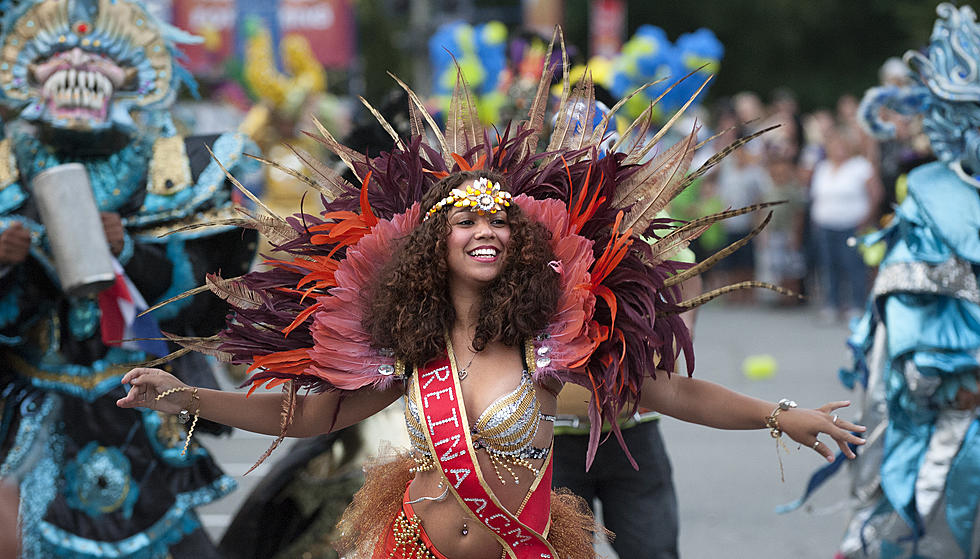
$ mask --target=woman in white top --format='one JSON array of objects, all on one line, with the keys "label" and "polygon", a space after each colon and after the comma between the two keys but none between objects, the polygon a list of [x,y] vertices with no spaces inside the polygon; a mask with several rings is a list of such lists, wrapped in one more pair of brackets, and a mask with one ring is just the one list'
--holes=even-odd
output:
[{"label": "woman in white top", "polygon": [[825,137],[826,158],[816,165],[811,184],[811,217],[817,256],[817,268],[821,285],[825,295],[823,314],[829,318],[841,310],[846,316],[860,313],[866,293],[867,273],[862,259],[854,248],[847,246],[847,240],[863,227],[872,223],[882,190],[879,180],[870,162],[864,157],[857,154],[856,143],[840,130],[831,130]]}]

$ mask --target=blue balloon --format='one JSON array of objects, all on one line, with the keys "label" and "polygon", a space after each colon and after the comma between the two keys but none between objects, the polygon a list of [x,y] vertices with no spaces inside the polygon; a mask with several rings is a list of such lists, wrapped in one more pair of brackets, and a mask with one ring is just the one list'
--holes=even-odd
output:
[{"label": "blue balloon", "polygon": [[632,80],[623,73],[618,72],[613,74],[613,77],[610,89],[614,96],[621,98],[630,93],[634,87]]},{"label": "blue balloon", "polygon": [[484,31],[491,23],[481,25],[476,28],[477,48],[477,55],[484,69],[486,78],[477,90],[481,95],[494,91],[506,66],[506,41],[494,42],[489,42]]},{"label": "blue balloon", "polygon": [[[455,73],[453,56],[461,57],[462,49],[457,40],[457,30],[464,24],[460,22],[452,22],[440,26],[428,41],[429,56],[433,79],[433,89],[436,94],[448,94],[452,91],[451,86],[447,89],[445,76],[447,72]],[[456,80],[450,80],[453,84]]]},{"label": "blue balloon", "polygon": [[677,49],[683,53],[688,53],[713,60],[720,61],[724,53],[724,47],[712,31],[705,28],[700,28],[694,32],[681,35],[676,42]]},{"label": "blue balloon", "polygon": [[[665,107],[671,110],[677,110],[693,96],[709,76],[717,73],[724,50],[723,45],[709,29],[701,28],[694,32],[685,34],[679,37],[675,45],[674,73],[677,79],[693,71],[697,72],[676,86],[665,98]],[[706,87],[699,95],[699,99],[705,97],[710,87]]]},{"label": "blue balloon", "polygon": [[639,27],[633,36],[647,38],[661,44],[670,44],[669,38],[664,30],[656,26],[648,24],[644,24]]},{"label": "blue balloon", "polygon": [[[678,109],[691,98],[709,75],[717,72],[724,52],[722,44],[710,30],[704,28],[682,35],[675,44],[670,42],[664,30],[652,25],[642,25],[624,46],[619,58],[615,63],[610,89],[617,96],[624,96],[646,83],[669,78],[645,90],[645,95],[652,99],[664,94],[659,104],[660,114],[667,114]],[[678,84],[677,80],[700,68],[698,72]],[[703,98],[707,88],[698,96]]]}]

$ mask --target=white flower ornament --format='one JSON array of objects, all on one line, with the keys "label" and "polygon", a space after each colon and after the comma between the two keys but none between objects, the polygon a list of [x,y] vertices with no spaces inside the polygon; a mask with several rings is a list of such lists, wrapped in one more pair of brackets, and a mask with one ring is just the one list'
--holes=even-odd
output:
[{"label": "white flower ornament", "polygon": [[424,221],[447,205],[451,205],[455,207],[464,207],[468,206],[481,215],[495,213],[510,205],[512,195],[508,192],[501,190],[499,183],[492,182],[484,176],[469,185],[464,189],[454,188],[449,195],[438,202],[428,211],[422,221]]}]

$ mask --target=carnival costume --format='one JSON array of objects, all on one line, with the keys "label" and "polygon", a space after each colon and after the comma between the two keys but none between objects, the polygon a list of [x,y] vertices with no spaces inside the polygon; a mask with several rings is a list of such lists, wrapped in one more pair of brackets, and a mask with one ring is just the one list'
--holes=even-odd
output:
[{"label": "carnival costume", "polygon": [[[759,285],[756,281],[711,292],[690,301],[680,301],[678,284],[712,266],[726,251],[694,267],[670,258],[713,222],[764,206],[728,211],[684,224],[656,217],[673,196],[719,161],[723,152],[692,173],[688,169],[696,147],[694,133],[649,161],[647,156],[662,136],[649,137],[650,113],[643,115],[611,152],[602,157],[597,150],[611,115],[594,127],[595,103],[590,77],[570,87],[565,65],[561,103],[547,149],[536,152],[554,67],[544,70],[527,119],[492,135],[480,126],[463,79],[458,80],[444,130],[438,128],[416,94],[398,80],[410,97],[411,137],[403,138],[374,110],[395,145],[372,160],[338,143],[323,126],[315,136],[344,162],[361,184],[347,183],[334,168],[308,159],[309,175],[268,161],[319,191],[324,211],[282,218],[268,211],[250,224],[271,238],[280,258],[266,260],[271,268],[224,281],[222,285],[236,312],[216,344],[211,340],[183,339],[182,345],[252,366],[251,389],[283,387],[282,433],[289,426],[299,389],[345,393],[367,387],[383,390],[405,381],[408,392],[407,422],[416,451],[369,470],[365,485],[340,523],[349,556],[433,556],[416,517],[403,506],[405,489],[416,471],[433,469],[443,475],[450,498],[458,501],[468,521],[485,525],[510,557],[591,557],[589,536],[577,537],[592,521],[573,500],[550,491],[551,450],[528,446],[541,416],[531,385],[547,379],[578,383],[592,392],[589,461],[595,455],[603,419],[621,441],[615,418],[635,407],[644,378],[658,369],[671,372],[682,349],[693,367],[690,335],[677,314],[731,289]],[[446,352],[425,364],[405,364],[390,349],[374,347],[362,321],[369,304],[367,288],[389,259],[396,244],[433,213],[461,205],[490,214],[513,204],[550,231],[554,271],[560,275],[561,292],[555,316],[523,349],[527,378],[472,423],[459,395],[459,369],[447,338]],[[477,168],[504,174],[506,186],[483,180],[455,190],[432,208],[421,208],[418,200],[441,176]],[[525,476],[530,470],[535,480],[519,511],[507,511],[487,487],[484,475]],[[480,472],[475,449],[486,448],[496,473]],[[532,458],[544,458],[543,468],[527,467]],[[658,241],[633,243],[641,234]]]},{"label": "carnival costume", "polygon": [[[147,300],[150,304],[173,297],[202,282],[206,272],[246,272],[254,252],[255,233],[242,234],[237,228],[197,229],[194,224],[235,215],[222,167],[243,171],[250,142],[237,134],[183,139],[177,132],[168,112],[182,83],[191,83],[178,64],[176,43],[195,39],[155,19],[140,2],[131,0],[28,0],[4,5],[0,36],[0,102],[12,117],[0,146],[0,232],[18,222],[29,230],[32,244],[26,261],[0,269],[0,384],[3,414],[0,426],[0,477],[19,483],[22,548],[25,557],[120,558],[211,557],[216,555],[193,509],[231,492],[236,483],[220,471],[203,448],[193,445],[181,452],[187,437],[177,418],[148,410],[119,409],[114,401],[124,393],[118,382],[129,368],[171,351],[159,341],[120,342],[119,320],[136,313],[113,303]],[[125,231],[114,284],[98,294],[68,294],[59,280],[53,249],[59,242],[39,215],[35,176],[64,163],[74,163],[89,180],[98,211],[120,214]],[[165,332],[186,336],[221,328],[223,313],[210,296],[178,301],[155,314]],[[171,364],[175,373],[196,384],[213,384],[207,363],[198,355],[188,355]]]},{"label": "carnival costume", "polygon": [[[915,85],[908,88],[884,87],[869,90],[861,105],[862,117],[876,135],[887,138],[892,129],[878,118],[882,106],[905,115],[920,115],[938,161],[920,166],[909,172],[907,197],[895,210],[894,218],[887,228],[863,240],[867,245],[886,240],[888,252],[880,265],[864,317],[855,325],[848,343],[855,357],[854,369],[840,371],[843,382],[852,389],[858,382],[864,389],[863,413],[858,422],[867,426],[867,442],[852,465],[852,491],[857,507],[841,546],[840,558],[976,558],[980,552],[980,428],[977,409],[958,410],[954,399],[960,388],[976,394],[980,344],[980,290],[976,271],[980,260],[980,199],[976,174],[980,167],[980,32],[973,9],[941,3],[927,52],[908,52],[904,60],[917,71]],[[811,490],[844,461],[840,455],[836,463],[819,472],[811,483]]]}]

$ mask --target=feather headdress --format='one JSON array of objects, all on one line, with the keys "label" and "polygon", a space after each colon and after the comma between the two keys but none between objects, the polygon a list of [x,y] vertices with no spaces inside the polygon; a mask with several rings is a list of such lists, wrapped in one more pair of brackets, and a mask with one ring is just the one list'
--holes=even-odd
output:
[{"label": "feather headdress", "polygon": [[[361,321],[368,305],[364,287],[381,269],[397,241],[420,223],[423,210],[417,202],[439,177],[461,170],[486,169],[505,174],[515,204],[550,230],[562,288],[556,314],[535,340],[536,375],[579,384],[591,391],[590,417],[593,425],[589,463],[594,455],[603,420],[609,421],[622,445],[616,419],[622,412],[636,407],[644,377],[673,369],[682,350],[691,373],[694,364],[691,337],[678,314],[726,291],[718,290],[689,301],[680,300],[679,282],[709,269],[721,256],[738,248],[737,243],[694,267],[670,259],[714,222],[767,205],[727,211],[685,223],[659,217],[672,198],[747,139],[725,149],[696,170],[690,168],[697,144],[694,129],[679,143],[651,158],[647,156],[666,130],[650,137],[649,111],[638,118],[612,153],[599,151],[611,113],[597,121],[593,85],[587,74],[573,88],[567,79],[567,58],[563,73],[564,90],[547,148],[539,152],[548,91],[555,68],[544,70],[527,119],[493,136],[478,123],[468,88],[460,76],[443,129],[439,129],[415,92],[395,77],[410,99],[411,137],[403,138],[374,110],[394,147],[373,160],[342,145],[321,125],[313,136],[342,161],[361,184],[351,184],[332,168],[304,155],[308,173],[282,168],[320,193],[322,212],[282,218],[265,209],[268,215],[243,215],[243,221],[275,238],[275,259],[266,260],[269,269],[226,280],[210,278],[208,287],[231,304],[235,311],[216,345],[214,338],[177,340],[186,347],[211,352],[236,363],[250,363],[250,388],[283,386],[287,405],[294,401],[297,389],[350,391],[369,386],[384,389],[402,372],[394,355],[374,347]],[[753,282],[735,287],[763,285]]]}]

